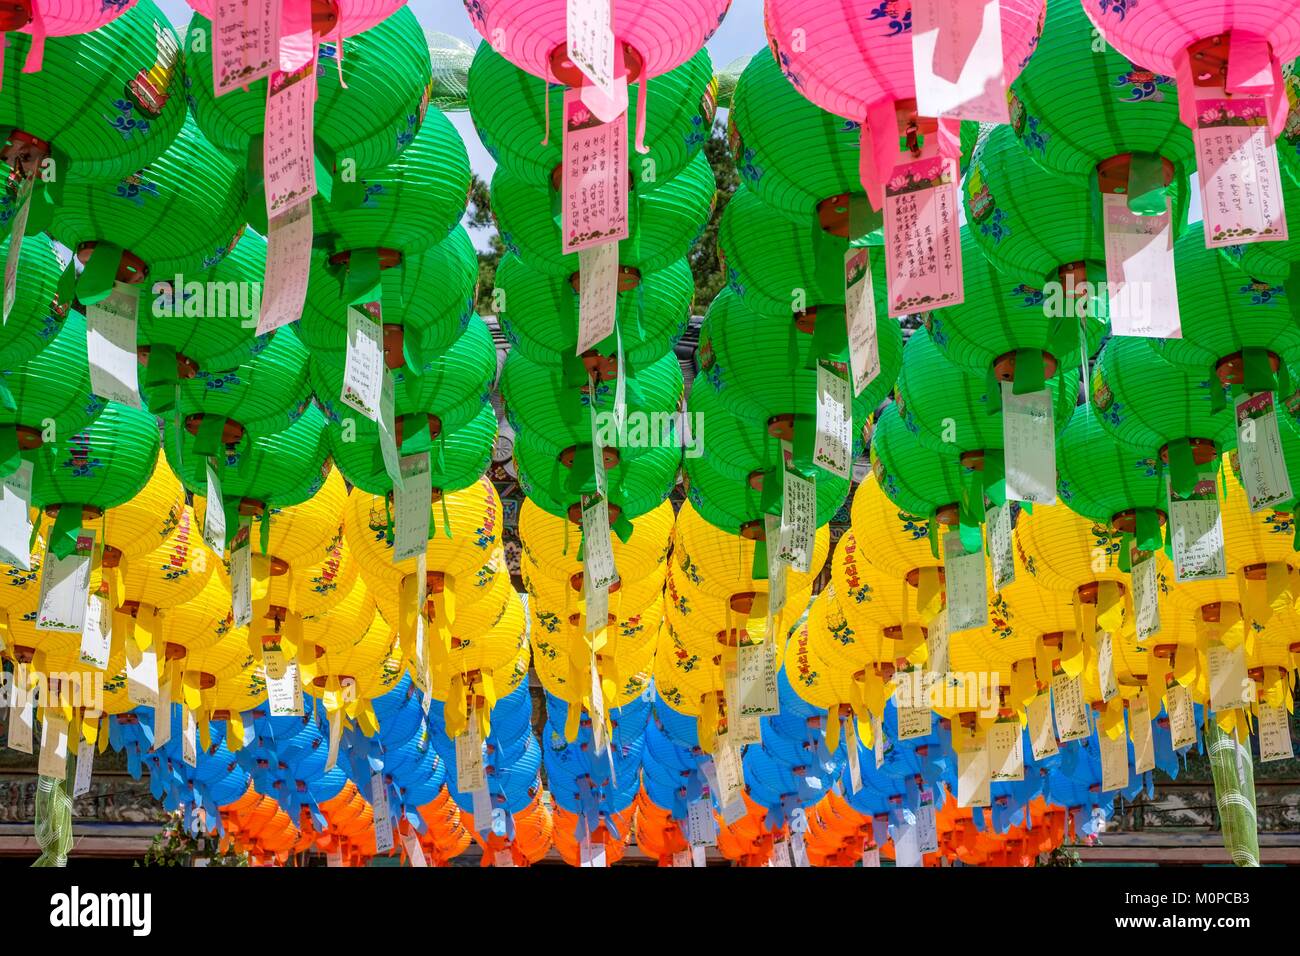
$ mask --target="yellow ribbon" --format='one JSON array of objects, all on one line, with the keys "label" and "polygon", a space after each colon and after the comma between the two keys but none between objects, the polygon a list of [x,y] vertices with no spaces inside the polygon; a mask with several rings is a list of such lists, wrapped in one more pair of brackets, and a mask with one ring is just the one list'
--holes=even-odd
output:
[{"label": "yellow ribbon", "polygon": [[1110,740],[1119,740],[1124,733],[1125,729],[1123,700],[1121,696],[1117,695],[1106,703],[1098,718],[1098,726],[1100,731],[1105,733]]},{"label": "yellow ribbon", "polygon": [[701,713],[697,720],[697,731],[702,751],[711,755],[714,751],[720,717],[718,695],[713,692],[707,692],[704,696],[701,703]]},{"label": "yellow ribbon", "polygon": [[[1083,672],[1086,660],[1085,645],[1079,634],[1096,635],[1095,620],[1089,613],[1083,613],[1083,627],[1079,633],[1067,631],[1063,633],[1059,660],[1062,671],[1069,677],[1073,679]],[[1084,604],[1085,609],[1093,606]]]},{"label": "yellow ribbon", "polygon": [[1247,577],[1244,567],[1237,569],[1236,576],[1240,600],[1246,614],[1252,620],[1265,626],[1276,612],[1290,606],[1294,601],[1292,582],[1293,575],[1289,567],[1281,562],[1267,562],[1265,579],[1257,580]]},{"label": "yellow ribbon", "polygon": [[125,600],[125,564],[126,558],[124,554],[116,568],[102,567],[102,580],[108,594],[111,609],[116,609],[122,606]]},{"label": "yellow ribbon", "polygon": [[1036,677],[1034,672],[1035,666],[1035,660],[1027,658],[1019,661],[1013,662],[1010,687],[1010,702],[1014,704],[1017,710],[1022,712],[1037,695],[1038,691]]},{"label": "yellow ribbon", "polygon": [[940,575],[940,569],[936,567],[918,568],[918,580],[916,598],[916,611],[921,625],[927,628],[943,606],[944,600],[944,588]]},{"label": "yellow ribbon", "polygon": [[1096,622],[1099,629],[1117,635],[1122,633],[1124,625],[1124,613],[1125,605],[1123,591],[1117,582],[1105,580],[1098,582],[1096,613]]}]

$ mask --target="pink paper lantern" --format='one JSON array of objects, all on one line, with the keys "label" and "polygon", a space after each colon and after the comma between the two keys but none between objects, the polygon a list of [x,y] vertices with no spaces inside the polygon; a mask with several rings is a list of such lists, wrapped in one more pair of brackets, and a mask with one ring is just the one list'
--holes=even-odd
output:
[{"label": "pink paper lantern", "polygon": [[1195,129],[1195,99],[1192,89],[1197,74],[1226,67],[1227,92],[1261,95],[1269,102],[1269,130],[1276,137],[1285,125],[1287,103],[1280,67],[1300,55],[1300,3],[1266,0],[1083,0],[1085,12],[1107,41],[1123,56],[1149,70],[1177,77],[1180,111],[1184,123]]},{"label": "pink paper lantern", "polygon": [[[310,0],[313,33],[320,39],[329,39],[354,36],[375,26],[404,5],[407,0]],[[210,21],[213,17],[214,0],[187,0],[190,7]]]},{"label": "pink paper lantern", "polygon": [[[614,0],[613,30],[616,42],[622,45],[630,83],[641,77],[656,77],[682,64],[704,46],[722,20],[732,0]],[[566,60],[566,0],[463,0],[475,29],[499,52],[517,66],[536,76],[575,87],[581,85],[580,72]]]},{"label": "pink paper lantern", "polygon": [[[896,104],[916,100],[912,56],[911,0],[766,0],[765,19],[770,46],[788,80],[808,99],[828,112],[859,120],[862,125],[862,185],[875,206],[879,209],[885,180],[893,169],[898,150]],[[1045,12],[1045,0],[1000,0],[1004,79],[1008,86],[1024,66],[1036,45]],[[957,122],[922,123],[922,133],[937,127],[944,153],[955,157],[959,153]]]},{"label": "pink paper lantern", "polygon": [[[44,41],[47,36],[64,36],[88,33],[110,22],[134,6],[135,0],[7,0],[0,8],[0,33],[21,32],[31,35],[32,41],[22,72],[36,72],[42,68]],[[4,39],[0,36],[0,70],[3,69]]]}]

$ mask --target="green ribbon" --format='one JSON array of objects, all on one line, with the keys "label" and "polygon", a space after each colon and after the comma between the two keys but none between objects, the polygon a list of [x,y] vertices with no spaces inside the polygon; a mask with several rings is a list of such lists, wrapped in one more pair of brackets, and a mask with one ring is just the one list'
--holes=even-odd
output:
[{"label": "green ribbon", "polygon": [[985,406],[986,412],[989,416],[1000,414],[1002,410],[1002,404],[1001,381],[998,377],[992,365],[986,369],[985,394],[986,401]]},{"label": "green ribbon", "polygon": [[1159,155],[1150,153],[1134,152],[1130,154],[1127,200],[1129,211],[1135,215],[1144,216],[1154,216],[1163,214],[1167,207],[1163,162]]},{"label": "green ribbon", "polygon": [[939,559],[939,545],[938,530],[939,524],[937,514],[937,510],[931,512],[929,517],[927,533],[932,555],[935,559]]},{"label": "green ribbon", "polygon": [[66,558],[75,552],[78,538],[82,527],[82,508],[75,504],[64,504],[59,507],[52,527],[47,540],[47,550],[57,558]]},{"label": "green ribbon", "polygon": [[319,137],[314,137],[313,146],[313,154],[315,178],[317,194],[328,204],[332,204],[334,184],[333,170],[337,164],[334,150]]},{"label": "green ribbon", "polygon": [[1162,532],[1159,512],[1152,508],[1136,508],[1135,513],[1135,535],[1138,549],[1142,551],[1159,551],[1162,546]]},{"label": "green ribbon", "polygon": [[264,135],[255,135],[250,139],[245,159],[245,218],[261,235],[266,235],[268,231],[263,164]]},{"label": "green ribbon", "polygon": [[[225,516],[226,533],[225,542],[227,546],[231,545],[238,533],[240,525],[240,516],[239,511],[240,499],[235,496],[224,497],[220,505]],[[213,502],[208,502],[207,507],[213,507]]]},{"label": "green ribbon", "polygon": [[626,544],[632,536],[634,529],[631,521],[624,515],[620,512],[619,517],[612,523],[612,529],[622,543]]},{"label": "green ribbon", "polygon": [[[832,315],[822,314],[823,309],[831,312],[832,306],[820,307],[815,320],[809,357],[804,367],[816,370],[820,360],[835,361],[836,356],[842,354],[847,346],[847,332],[846,321],[842,316],[839,322],[832,321]],[[791,328],[796,335],[801,335],[792,323]]]},{"label": "green ribbon", "polygon": [[768,543],[765,538],[756,540],[751,569],[751,577],[755,580],[768,580],[768,564],[767,555]]},{"label": "green ribbon", "polygon": [[425,372],[425,349],[424,340],[428,330],[406,325],[404,329],[403,342],[403,356],[406,367],[407,374],[415,378],[420,378]]},{"label": "green ribbon", "polygon": [[[1250,393],[1258,393],[1276,389],[1280,391],[1279,384],[1273,372],[1268,350],[1255,347],[1244,347],[1242,351],[1243,375],[1243,390]],[[1215,384],[1212,378],[1211,385]]]},{"label": "green ribbon", "polygon": [[[982,474],[974,469],[966,468],[963,471],[959,502],[959,526],[962,531],[962,542],[971,551],[970,538],[966,533],[967,527],[974,527],[977,533],[984,516],[984,484]],[[975,547],[980,546],[976,542]]]},{"label": "green ribbon", "polygon": [[150,348],[144,383],[148,408],[155,414],[160,414],[171,410],[175,406],[176,386],[178,379],[176,368],[177,349],[173,346],[154,342]]},{"label": "green ribbon", "polygon": [[428,413],[416,412],[402,416],[403,426],[403,440],[399,450],[402,456],[431,451],[433,444],[429,431]]},{"label": "green ribbon", "polygon": [[271,508],[269,504],[264,504],[263,511],[260,520],[260,540],[259,544],[262,555],[267,555],[269,548],[269,543],[271,516]]},{"label": "green ribbon", "polygon": [[201,419],[194,443],[194,452],[202,457],[218,457],[222,452],[224,431],[227,419],[214,413],[204,413]]},{"label": "green ribbon", "polygon": [[1172,487],[1179,496],[1186,498],[1195,491],[1198,477],[1198,472],[1190,440],[1185,438],[1172,441],[1167,445],[1167,451]]},{"label": "green ribbon", "polygon": [[585,364],[580,357],[574,354],[565,354],[561,362],[562,384],[565,389],[576,389],[588,384],[590,378]]},{"label": "green ribbon", "polygon": [[107,298],[112,294],[123,252],[122,247],[106,241],[98,241],[95,246],[79,277],[76,281],[76,296],[82,303],[87,305],[99,302]]},{"label": "green ribbon", "polygon": [[594,478],[595,468],[594,462],[595,454],[591,445],[580,445],[576,447],[571,467],[565,470],[563,487],[566,492],[573,494],[581,494]]},{"label": "green ribbon", "polygon": [[14,473],[20,465],[22,460],[17,435],[17,429],[15,425],[0,425],[0,476],[7,476]]},{"label": "green ribbon", "polygon": [[372,247],[351,249],[344,275],[344,298],[351,305],[358,305],[378,300],[382,297],[381,280],[381,271],[378,250]]},{"label": "green ribbon", "polygon": [[1121,539],[1118,560],[1119,570],[1123,573],[1131,574],[1132,570],[1132,548],[1134,536],[1128,532],[1121,532]]},{"label": "green ribbon", "polygon": [[1017,349],[1012,394],[1019,395],[1031,394],[1045,389],[1045,382],[1042,352],[1037,349]]},{"label": "green ribbon", "polygon": [[[984,461],[981,475],[984,495],[995,505],[1000,506],[1006,503],[1005,464],[1005,456],[1004,449],[998,448],[989,448],[984,450]],[[981,507],[980,515],[982,519],[984,513]]]}]

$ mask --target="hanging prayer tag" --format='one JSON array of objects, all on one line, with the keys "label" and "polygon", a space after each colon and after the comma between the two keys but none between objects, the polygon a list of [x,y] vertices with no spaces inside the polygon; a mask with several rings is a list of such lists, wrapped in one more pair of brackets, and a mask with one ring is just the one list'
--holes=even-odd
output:
[{"label": "hanging prayer tag", "polygon": [[1196,124],[1194,132],[1206,246],[1218,247],[1263,241],[1285,241],[1288,236],[1277,155],[1269,130],[1269,111],[1267,101],[1260,97],[1227,95],[1222,88],[1196,86]]},{"label": "hanging prayer tag", "polygon": [[1055,427],[1051,392],[1045,388],[1031,393],[1015,395],[1012,383],[1002,382],[1001,386],[1006,485],[1006,497],[1011,500],[1047,505],[1056,504]]},{"label": "hanging prayer tag", "polygon": [[585,248],[618,242],[629,237],[628,202],[628,145],[626,112],[611,122],[603,123],[582,100],[581,91],[568,88],[564,95],[564,156],[561,185],[563,253],[568,254]]},{"label": "hanging prayer tag", "polygon": [[1140,215],[1130,211],[1128,195],[1104,192],[1102,215],[1107,272],[1106,281],[1108,314],[1114,334],[1165,339],[1181,339],[1181,325],[1174,265],[1174,227],[1170,201],[1166,199],[1166,211],[1158,216]]},{"label": "hanging prayer tag", "polygon": [[958,201],[955,190],[960,179],[955,159],[935,155],[895,167],[890,181],[886,184],[884,216],[888,314],[895,317],[959,304],[964,301]]},{"label": "hanging prayer tag", "polygon": [[1172,480],[1168,479],[1169,516],[1176,583],[1224,578],[1227,574],[1221,511],[1217,495],[1217,478],[1215,470],[1201,470],[1191,495],[1183,496],[1173,491]]},{"label": "hanging prayer tag", "polygon": [[976,122],[1004,124],[1009,122],[1007,86],[1004,74],[1000,0],[965,0],[955,3],[938,0],[911,0],[912,61],[918,114],[935,117],[942,116]]},{"label": "hanging prayer tag", "polygon": [[875,300],[870,264],[870,253],[866,247],[846,249],[844,265],[846,318],[854,396],[860,395],[864,388],[881,373]]},{"label": "hanging prayer tag", "polygon": [[1292,485],[1283,453],[1273,391],[1243,393],[1236,399],[1235,408],[1238,441],[1237,445],[1239,469],[1251,513],[1273,508],[1293,498]]}]

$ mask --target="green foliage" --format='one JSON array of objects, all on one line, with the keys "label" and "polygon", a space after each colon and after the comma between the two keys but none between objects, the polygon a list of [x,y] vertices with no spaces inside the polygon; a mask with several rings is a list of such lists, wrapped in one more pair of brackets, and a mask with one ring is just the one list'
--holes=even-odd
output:
[{"label": "green foliage", "polygon": [[475,308],[480,315],[491,315],[495,313],[492,300],[497,265],[506,250],[496,228],[491,209],[490,190],[488,184],[475,172],[471,179],[466,225],[472,233],[490,229],[487,241],[487,249],[478,249],[479,275]]},{"label": "green foliage", "polygon": [[185,826],[185,811],[179,810],[172,813],[164,827],[154,838],[142,861],[137,861],[136,866],[188,866],[243,867],[248,866],[247,855],[228,849],[223,852],[218,839],[205,834],[196,837],[190,834]]},{"label": "green foliage", "polygon": [[695,298],[694,309],[697,314],[704,314],[712,300],[726,284],[726,275],[718,256],[717,242],[719,221],[727,203],[736,190],[739,179],[727,145],[725,125],[720,122],[714,124],[711,136],[705,143],[704,152],[714,173],[717,196],[713,211],[700,236],[690,251],[689,260],[695,280]]},{"label": "green foliage", "polygon": [[1069,846],[1062,845],[1055,848],[1048,853],[1039,854],[1035,862],[1035,867],[1072,867],[1080,865],[1080,858],[1078,853]]}]

